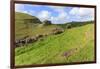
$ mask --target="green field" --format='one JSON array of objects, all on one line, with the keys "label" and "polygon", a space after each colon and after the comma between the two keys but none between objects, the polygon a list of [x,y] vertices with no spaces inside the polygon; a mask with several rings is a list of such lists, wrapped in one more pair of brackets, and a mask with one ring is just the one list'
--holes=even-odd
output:
[{"label": "green field", "polygon": [[[89,23],[88,25],[88,21],[86,25],[78,26],[79,27],[74,27],[69,29],[65,29],[65,25],[55,25],[51,24],[53,25],[42,26],[42,23],[37,24],[33,23],[35,24],[29,24],[25,25],[23,21],[16,21],[15,33],[16,39],[19,39],[27,35],[31,36],[30,37],[35,35],[38,34],[48,33],[50,32],[52,28],[59,27],[64,28],[64,32],[60,34],[54,35],[50,35],[45,37],[42,41],[38,41],[33,43],[30,43],[26,45],[19,47],[15,48],[15,65],[22,65],[39,64],[47,64],[64,63],[79,62],[90,61],[94,61],[94,23]],[[26,14],[25,14],[21,14],[19,15],[26,16]],[[25,27],[28,26],[27,28]],[[17,15],[16,17],[18,17]],[[31,18],[33,18],[32,16]]]}]

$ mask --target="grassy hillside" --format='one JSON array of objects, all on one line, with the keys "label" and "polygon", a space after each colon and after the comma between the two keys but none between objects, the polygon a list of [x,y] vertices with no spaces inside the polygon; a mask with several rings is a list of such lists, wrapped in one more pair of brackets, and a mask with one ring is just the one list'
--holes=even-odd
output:
[{"label": "grassy hillside", "polygon": [[43,34],[48,33],[53,29],[51,28],[57,28],[60,26],[54,25],[50,25],[44,26],[43,24],[37,17],[33,16],[32,16],[28,14],[17,12],[15,14],[15,37],[16,41],[18,39],[20,39],[26,36],[31,36],[29,37],[34,36],[35,36],[35,35],[43,33]]},{"label": "grassy hillside", "polygon": [[[93,55],[94,51],[94,24],[88,24],[86,25],[78,27],[75,27],[70,29],[66,29],[63,33],[56,35],[52,35],[48,36],[41,41],[38,41],[34,43],[29,44],[25,46],[16,48],[15,51],[15,64],[18,65],[36,64],[43,64],[60,63],[64,63],[75,62],[92,61],[94,60],[94,53]],[[41,33],[46,32],[49,32],[51,28],[58,27],[57,25],[52,25],[43,27],[39,26],[41,27],[36,27],[36,30],[32,29],[33,27],[31,28],[31,32],[30,32],[26,34],[32,33],[29,35],[35,35],[33,34],[40,33],[40,32],[41,31],[42,31]],[[21,34],[25,35],[25,32],[19,31],[21,32],[17,31],[16,31],[18,34],[16,34],[17,38],[18,38],[19,33],[23,33]],[[24,29],[25,31],[27,30],[25,29]]]},{"label": "grassy hillside", "polygon": [[34,30],[37,25],[37,24],[41,24],[41,21],[37,18],[34,16],[32,16],[28,14],[17,12],[15,14],[15,37],[16,35],[15,39],[19,39],[22,38],[27,35],[32,35],[30,33]]}]

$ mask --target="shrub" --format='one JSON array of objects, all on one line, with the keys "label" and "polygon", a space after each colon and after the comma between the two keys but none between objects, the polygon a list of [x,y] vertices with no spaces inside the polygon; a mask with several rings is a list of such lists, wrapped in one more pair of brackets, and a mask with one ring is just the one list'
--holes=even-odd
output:
[{"label": "shrub", "polygon": [[72,27],[71,24],[67,24],[66,28],[69,29]]},{"label": "shrub", "polygon": [[51,25],[51,21],[46,20],[42,23],[44,23],[44,25]]}]

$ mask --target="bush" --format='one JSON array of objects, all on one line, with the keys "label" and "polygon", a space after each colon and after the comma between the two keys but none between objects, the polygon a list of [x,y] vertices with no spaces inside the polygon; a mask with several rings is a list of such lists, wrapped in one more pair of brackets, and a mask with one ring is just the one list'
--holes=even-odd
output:
[{"label": "bush", "polygon": [[69,29],[72,27],[71,24],[67,24],[66,28]]},{"label": "bush", "polygon": [[51,21],[46,20],[42,23],[44,23],[44,25],[51,25]]}]

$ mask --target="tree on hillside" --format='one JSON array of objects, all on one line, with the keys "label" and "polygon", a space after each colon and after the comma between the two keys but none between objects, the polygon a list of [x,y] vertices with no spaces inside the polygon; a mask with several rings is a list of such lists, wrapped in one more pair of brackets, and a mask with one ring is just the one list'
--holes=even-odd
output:
[{"label": "tree on hillside", "polygon": [[72,27],[71,24],[67,24],[66,28],[69,29]]},{"label": "tree on hillside", "polygon": [[52,24],[51,21],[46,20],[42,22],[45,24],[43,25],[51,25]]}]

